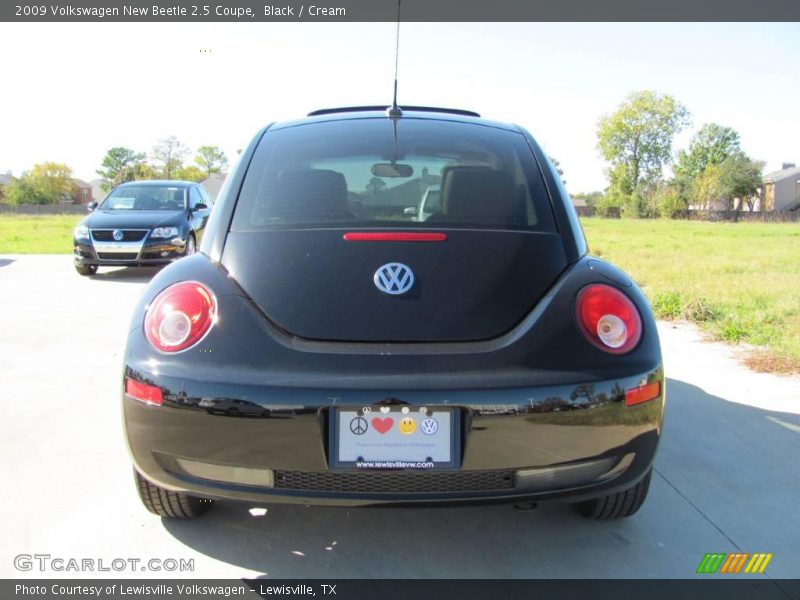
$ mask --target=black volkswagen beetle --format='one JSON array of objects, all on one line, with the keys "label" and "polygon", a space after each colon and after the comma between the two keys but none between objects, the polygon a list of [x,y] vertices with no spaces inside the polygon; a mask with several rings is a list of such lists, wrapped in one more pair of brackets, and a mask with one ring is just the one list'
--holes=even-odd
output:
[{"label": "black volkswagen beetle", "polygon": [[[586,242],[570,200],[555,170],[533,138],[518,126],[490,121],[464,110],[368,107],[317,111],[304,119],[270,125],[259,131],[225,183],[198,254],[162,269],[146,288],[135,311],[125,353],[122,389],[125,427],[141,501],[152,513],[170,518],[201,515],[215,499],[348,505],[567,500],[590,518],[610,519],[635,514],[646,497],[661,429],[665,393],[661,354],[654,320],[643,294],[620,269],[587,254]],[[230,411],[207,411],[204,406],[238,399],[264,409],[263,418],[250,420]],[[432,186],[439,186],[440,202],[428,217],[407,213]]]},{"label": "black volkswagen beetle", "polygon": [[135,266],[162,265],[195,252],[210,214],[212,199],[202,185],[185,181],[149,180],[125,183],[115,187],[101,204],[91,203],[88,207],[93,212],[76,226],[73,233],[73,253],[75,270],[82,275],[93,275],[99,266]]}]

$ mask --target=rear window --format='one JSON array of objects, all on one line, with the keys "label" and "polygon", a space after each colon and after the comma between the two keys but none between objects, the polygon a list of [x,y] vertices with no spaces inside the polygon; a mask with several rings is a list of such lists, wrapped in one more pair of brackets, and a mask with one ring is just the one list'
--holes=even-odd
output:
[{"label": "rear window", "polygon": [[292,228],[367,227],[381,226],[430,227],[503,228],[554,231],[553,217],[541,175],[523,134],[488,126],[405,117],[395,122],[387,118],[348,120],[309,124],[270,131],[261,139],[245,178],[232,225],[233,230]]}]

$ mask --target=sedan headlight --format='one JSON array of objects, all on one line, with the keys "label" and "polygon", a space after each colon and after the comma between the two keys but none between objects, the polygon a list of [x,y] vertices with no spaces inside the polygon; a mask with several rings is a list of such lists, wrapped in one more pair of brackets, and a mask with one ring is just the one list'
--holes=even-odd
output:
[{"label": "sedan headlight", "polygon": [[170,238],[175,237],[179,235],[179,231],[177,227],[158,227],[152,230],[151,238]]},{"label": "sedan headlight", "polygon": [[85,225],[79,224],[74,228],[73,235],[74,239],[79,240],[89,240],[89,228]]}]

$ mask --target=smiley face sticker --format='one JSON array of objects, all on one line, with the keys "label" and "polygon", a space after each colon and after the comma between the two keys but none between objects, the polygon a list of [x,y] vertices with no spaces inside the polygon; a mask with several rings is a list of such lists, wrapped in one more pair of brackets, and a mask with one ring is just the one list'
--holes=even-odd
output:
[{"label": "smiley face sticker", "polygon": [[410,417],[405,417],[401,419],[398,425],[398,429],[401,434],[408,435],[415,433],[417,426],[415,420]]}]

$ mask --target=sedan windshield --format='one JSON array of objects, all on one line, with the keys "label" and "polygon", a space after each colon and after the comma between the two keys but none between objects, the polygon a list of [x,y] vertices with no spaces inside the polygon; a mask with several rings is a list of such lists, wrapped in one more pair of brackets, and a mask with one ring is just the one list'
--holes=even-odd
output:
[{"label": "sedan windshield", "polygon": [[112,191],[99,208],[107,210],[183,210],[185,206],[185,188],[173,186],[132,185],[118,187]]}]

